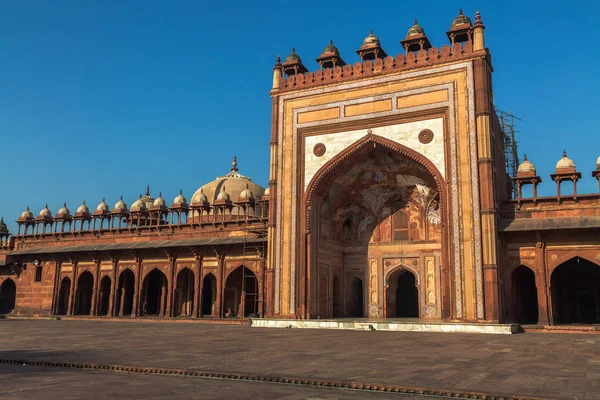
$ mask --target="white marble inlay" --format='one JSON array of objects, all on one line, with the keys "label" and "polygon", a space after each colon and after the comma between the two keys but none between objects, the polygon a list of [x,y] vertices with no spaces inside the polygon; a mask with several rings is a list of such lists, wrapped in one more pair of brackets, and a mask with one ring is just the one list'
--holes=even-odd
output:
[{"label": "white marble inlay", "polygon": [[[430,160],[438,169],[444,179],[446,175],[444,167],[445,163],[444,152],[443,127],[443,118],[437,118],[428,120],[405,123],[381,127],[375,127],[371,129],[373,134],[386,138],[403,145],[419,153]],[[304,191],[308,187],[309,183],[320,168],[330,160],[357,141],[368,134],[367,129],[349,131],[305,137],[305,158]],[[434,140],[428,144],[421,143],[418,138],[418,133],[424,129],[429,129],[434,132]],[[312,150],[317,143],[323,143],[327,147],[324,155],[320,157],[314,155]]]}]

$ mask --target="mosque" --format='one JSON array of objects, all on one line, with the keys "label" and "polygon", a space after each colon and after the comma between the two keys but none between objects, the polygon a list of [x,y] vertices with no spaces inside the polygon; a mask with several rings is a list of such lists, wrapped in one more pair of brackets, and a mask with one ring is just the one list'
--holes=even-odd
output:
[{"label": "mosque", "polygon": [[[542,180],[526,155],[515,176],[507,175],[503,133],[493,102],[491,53],[485,46],[484,25],[478,12],[473,20],[460,12],[447,31],[448,43],[434,48],[417,20],[400,42],[402,53],[389,57],[378,37],[371,31],[356,51],[359,61],[347,64],[332,41],[316,59],[319,67],[311,73],[295,50],[282,62],[278,57],[273,70],[269,185],[265,189],[240,173],[235,157],[229,172],[202,186],[188,199],[180,192],[169,204],[160,193],[155,199],[149,189],[129,206],[123,197],[111,207],[103,198],[93,210],[83,203],[73,213],[65,204],[54,214],[48,206],[35,215],[28,207],[17,220],[18,232],[9,233],[5,223],[0,221],[0,314],[39,316],[66,316],[242,319],[250,317],[305,319],[367,318],[371,319],[412,318],[433,321],[554,325],[600,323],[600,194],[577,194],[577,182],[583,177],[565,151],[549,178],[556,183],[556,197],[538,197],[537,189]],[[600,157],[591,175],[600,182]],[[563,182],[572,182],[573,192],[560,191]]]}]

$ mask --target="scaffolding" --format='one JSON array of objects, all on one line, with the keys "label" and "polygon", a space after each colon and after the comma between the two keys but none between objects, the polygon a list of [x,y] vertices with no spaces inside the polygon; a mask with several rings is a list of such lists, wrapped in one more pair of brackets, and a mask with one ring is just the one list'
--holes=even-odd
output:
[{"label": "scaffolding", "polygon": [[[501,110],[496,107],[495,109],[502,132],[506,167],[506,172],[511,178],[517,175],[518,166],[520,162],[518,155],[518,147],[516,137],[517,130],[515,128],[515,120],[522,121],[522,120],[514,115],[511,110],[507,112]],[[517,187],[513,184],[513,197],[517,198]]]}]

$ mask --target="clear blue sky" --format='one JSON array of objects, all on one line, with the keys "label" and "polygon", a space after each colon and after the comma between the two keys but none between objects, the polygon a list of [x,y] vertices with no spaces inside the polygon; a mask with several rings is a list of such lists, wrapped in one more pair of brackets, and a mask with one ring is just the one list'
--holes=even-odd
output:
[{"label": "clear blue sky", "polygon": [[228,171],[233,154],[238,156],[240,171],[265,187],[268,180],[270,125],[270,91],[273,63],[278,52],[285,58],[293,44],[309,69],[316,70],[315,59],[332,38],[347,62],[358,61],[355,51],[372,28],[389,54],[401,53],[400,41],[416,17],[435,47],[448,43],[445,33],[461,6],[472,19],[479,8],[486,27],[486,43],[493,55],[496,106],[511,110],[524,121],[519,124],[520,157],[525,151],[544,179],[540,194],[554,195],[554,186],[548,177],[565,147],[584,175],[580,192],[597,192],[597,185],[590,175],[600,151],[598,112],[600,57],[596,48],[600,40],[600,6],[597,2],[459,1],[401,2],[330,1],[299,3],[275,1],[233,2],[207,1],[2,1],[0,10],[0,158],[3,167],[0,180],[0,214],[16,232],[15,220],[28,204],[36,215],[47,202],[54,214],[65,200],[73,212],[84,198],[93,210],[104,195],[111,208],[122,193],[129,206],[150,183],[154,196],[161,190],[169,204],[181,188],[188,199],[199,186]]}]

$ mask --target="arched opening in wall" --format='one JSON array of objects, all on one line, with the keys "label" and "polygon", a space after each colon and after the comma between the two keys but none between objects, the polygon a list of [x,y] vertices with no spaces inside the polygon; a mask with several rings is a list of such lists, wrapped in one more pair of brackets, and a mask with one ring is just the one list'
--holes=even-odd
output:
[{"label": "arched opening in wall", "polygon": [[332,286],[332,310],[333,318],[342,318],[342,307],[341,294],[339,278],[336,276],[334,276]]},{"label": "arched opening in wall", "polygon": [[391,274],[388,279],[388,287],[386,290],[386,317],[391,318],[419,318],[419,298],[416,277],[411,271],[403,268],[399,268]]},{"label": "arched opening in wall", "polygon": [[71,289],[71,281],[69,277],[64,277],[61,281],[59,291],[57,309],[56,311],[57,315],[67,315],[68,311],[70,291]]},{"label": "arched opening in wall", "polygon": [[[397,258],[399,253],[410,253],[431,256],[435,253],[445,254],[444,242],[448,239],[443,230],[444,213],[446,198],[443,178],[435,166],[423,156],[401,145],[371,134],[360,140],[322,166],[307,186],[304,210],[310,225],[307,229],[311,236],[309,242],[311,247],[305,273],[310,276],[309,299],[309,317],[316,317],[320,311],[319,286],[321,270],[338,271],[342,277],[357,277],[361,279],[363,293],[369,293],[374,301],[382,302],[385,297],[377,294],[385,291],[385,287],[370,287],[381,283],[380,279],[370,279],[372,275],[383,276],[384,264],[369,262],[370,254],[376,254],[379,259]],[[443,318],[450,313],[449,297],[443,295],[443,290],[450,290],[449,275],[439,275],[438,269],[432,269],[430,278],[433,285],[422,290],[431,290],[431,298],[443,301],[438,308],[432,305],[426,312],[429,318]],[[356,310],[356,298],[349,295],[351,281],[342,281],[341,313],[348,318],[350,310]],[[384,317],[385,304],[377,304],[377,308],[364,306],[360,314],[370,311],[372,317]],[[403,310],[402,314],[414,315],[415,288],[411,290],[411,313]],[[391,314],[396,315],[395,302]]]},{"label": "arched opening in wall", "polygon": [[98,315],[102,316],[104,315],[108,315],[110,307],[111,280],[109,276],[107,276],[104,276],[100,282],[100,288],[98,300]]},{"label": "arched opening in wall", "polygon": [[115,309],[115,314],[121,316],[130,316],[133,312],[133,306],[135,282],[135,275],[130,269],[126,269],[119,275],[118,288]]},{"label": "arched opening in wall", "polygon": [[93,291],[94,279],[92,274],[88,271],[84,271],[79,277],[77,283],[77,288],[75,300],[75,315],[90,315],[91,311]]},{"label": "arched opening in wall", "polygon": [[363,284],[363,280],[357,277],[353,277],[350,281],[349,289],[348,293],[347,312],[348,317],[360,318],[364,316],[364,304],[363,297],[364,295]]},{"label": "arched opening in wall", "polygon": [[202,316],[208,316],[215,315],[216,291],[216,279],[214,275],[209,273],[203,278],[202,295]]},{"label": "arched opening in wall", "polygon": [[514,270],[512,274],[512,282],[514,305],[514,314],[516,322],[523,324],[538,324],[538,305],[537,290],[534,272],[528,267],[521,265]]},{"label": "arched opening in wall", "polygon": [[177,274],[177,284],[175,294],[175,316],[192,316],[193,310],[194,286],[194,273],[188,268],[184,268]]},{"label": "arched opening in wall", "polygon": [[9,314],[14,310],[16,298],[16,285],[14,281],[9,278],[4,281],[0,286],[0,314]]},{"label": "arched opening in wall", "polygon": [[328,286],[327,277],[325,273],[320,274],[319,287],[319,315],[321,318],[325,318],[329,317],[329,312],[328,307],[329,303],[328,294]]},{"label": "arched opening in wall", "polygon": [[600,267],[596,264],[579,257],[575,257],[557,267],[553,272],[551,276],[551,288],[553,316],[555,324],[583,324],[600,323]]},{"label": "arched opening in wall", "polygon": [[258,282],[254,273],[245,266],[240,266],[230,273],[226,281],[224,292],[224,313],[226,317],[247,317],[258,312]]},{"label": "arched opening in wall", "polygon": [[166,311],[166,307],[168,292],[167,286],[168,282],[167,278],[164,273],[157,268],[156,268],[146,275],[143,282],[141,312],[142,315],[164,316]]}]

